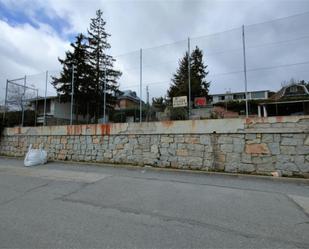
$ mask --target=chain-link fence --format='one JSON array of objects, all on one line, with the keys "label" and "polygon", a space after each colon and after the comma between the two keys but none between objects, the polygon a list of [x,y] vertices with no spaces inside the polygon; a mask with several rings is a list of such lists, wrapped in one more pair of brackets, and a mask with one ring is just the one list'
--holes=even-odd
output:
[{"label": "chain-link fence", "polygon": [[[271,91],[275,92],[279,91],[283,83],[294,79],[294,81],[309,80],[309,26],[305,24],[309,21],[309,13],[301,14],[258,24],[248,25],[222,32],[187,39],[155,47],[143,49],[119,55],[112,55],[115,59],[114,68],[123,72],[119,82],[119,88],[127,99],[118,104],[116,113],[107,113],[110,122],[141,121],[159,120],[170,117],[168,113],[161,111],[160,115],[158,109],[151,107],[152,98],[165,97],[171,84],[171,80],[179,67],[179,62],[186,54],[188,50],[192,51],[197,47],[203,51],[203,61],[207,68],[206,80],[210,83],[208,102],[214,102],[215,97],[224,102],[230,98],[223,98],[225,94],[234,94],[238,100],[243,100],[240,114],[247,115],[253,115],[257,114],[256,102],[251,99],[262,99],[268,97],[261,93]],[[57,96],[56,92],[51,83],[53,77],[57,77],[61,71],[49,71],[39,74],[26,76],[26,86],[37,90],[36,122],[40,125],[45,124],[62,124],[77,123],[75,114],[72,121],[71,111],[75,109],[71,107],[71,103],[63,103]],[[78,117],[78,123],[90,123],[95,122],[91,114]],[[12,111],[10,104],[13,98],[8,94],[11,90],[7,88],[6,106]],[[191,104],[187,107],[192,110],[193,114],[200,113],[204,110],[193,110],[195,105]],[[77,105],[87,105],[87,103],[73,103]],[[256,98],[252,97],[254,91],[260,91],[255,93]],[[244,103],[248,100],[248,108]],[[191,84],[188,79],[188,89]],[[25,105],[18,109],[25,109]],[[210,111],[204,108],[206,113]],[[191,96],[192,98],[201,96]]]}]

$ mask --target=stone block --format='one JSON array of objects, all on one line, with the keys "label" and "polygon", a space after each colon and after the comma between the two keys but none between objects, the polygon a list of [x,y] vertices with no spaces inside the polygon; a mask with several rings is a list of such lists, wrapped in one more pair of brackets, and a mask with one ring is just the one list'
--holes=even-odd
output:
[{"label": "stone block", "polygon": [[188,144],[187,147],[189,150],[196,151],[200,153],[204,151],[204,145],[198,144]]},{"label": "stone block", "polygon": [[295,146],[293,146],[281,145],[280,148],[281,153],[285,155],[295,155],[296,153],[296,151]]},{"label": "stone block", "polygon": [[305,146],[309,146],[309,135],[308,135],[305,140],[304,143]]},{"label": "stone block", "polygon": [[299,141],[299,139],[296,139],[292,137],[283,137],[281,141],[281,145],[295,146],[296,145],[300,142],[302,142],[302,140]]},{"label": "stone block", "polygon": [[172,143],[173,141],[173,137],[167,136],[161,136],[161,143]]},{"label": "stone block", "polygon": [[240,153],[244,152],[244,142],[242,141],[238,143],[233,143],[233,152],[237,152]]},{"label": "stone block", "polygon": [[93,137],[93,139],[92,143],[95,144],[99,144],[100,143],[100,139],[97,137]]},{"label": "stone block", "polygon": [[276,163],[263,163],[259,164],[256,164],[256,171],[259,172],[272,172],[276,169],[275,164]]},{"label": "stone block", "polygon": [[262,142],[264,143],[268,143],[273,142],[273,134],[262,134]]},{"label": "stone block", "polygon": [[233,142],[233,138],[229,136],[225,135],[220,135],[218,139],[218,144],[232,144]]},{"label": "stone block", "polygon": [[247,164],[248,164],[252,163],[252,159],[250,154],[242,153],[241,156],[241,162]]},{"label": "stone block", "polygon": [[309,155],[309,146],[305,146],[299,145],[297,146],[296,147],[296,151],[298,155]]},{"label": "stone block", "polygon": [[189,152],[188,154],[188,150],[184,149],[177,149],[176,151],[176,155],[179,156],[188,156]]},{"label": "stone block", "polygon": [[239,163],[238,165],[238,169],[237,171],[241,173],[251,173],[255,171],[256,170],[254,165],[250,163]]},{"label": "stone block", "polygon": [[268,143],[268,147],[272,155],[279,155],[280,153],[280,147],[279,143]]},{"label": "stone block", "polygon": [[200,144],[206,145],[210,145],[211,144],[211,140],[209,135],[201,135],[200,138]]},{"label": "stone block", "polygon": [[226,153],[231,152],[233,152],[233,144],[221,144],[220,149],[221,151]]},{"label": "stone block", "polygon": [[261,139],[259,138],[255,138],[257,139],[250,140],[246,140],[246,144],[260,144],[261,143]]},{"label": "stone block", "polygon": [[176,135],[174,138],[175,143],[184,143],[185,141],[184,136],[182,135]]},{"label": "stone block", "polygon": [[186,136],[185,139],[185,143],[192,144],[197,144],[201,141],[200,140],[197,136]]},{"label": "stone block", "polygon": [[252,163],[257,165],[260,164],[272,164],[276,162],[276,158],[272,156],[263,156],[259,155],[261,156],[252,156]]},{"label": "stone block", "polygon": [[291,162],[287,162],[283,163],[281,162],[277,162],[276,165],[276,169],[281,170],[285,172],[299,172],[299,170],[295,163]]},{"label": "stone block", "polygon": [[262,143],[258,144],[246,144],[245,152],[248,154],[270,154],[270,152],[267,145],[265,143]]},{"label": "stone block", "polygon": [[281,140],[281,135],[279,134],[273,134],[273,141],[276,142],[280,142]]},{"label": "stone block", "polygon": [[159,152],[159,150],[158,145],[154,144],[152,145],[151,146],[150,150],[152,153],[156,153],[155,154]]},{"label": "stone block", "polygon": [[227,172],[231,172],[231,173],[239,171],[238,170],[238,164],[240,163],[231,162],[227,162],[225,166],[225,171]]},{"label": "stone block", "polygon": [[252,140],[256,139],[256,134],[253,134],[249,133],[245,135],[245,139],[248,140]]}]

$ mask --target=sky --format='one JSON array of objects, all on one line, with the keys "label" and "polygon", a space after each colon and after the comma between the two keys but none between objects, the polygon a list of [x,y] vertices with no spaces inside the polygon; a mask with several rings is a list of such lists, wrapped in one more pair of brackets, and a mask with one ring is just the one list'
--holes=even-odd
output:
[{"label": "sky", "polygon": [[145,89],[147,85],[151,97],[164,96],[171,82],[171,78],[177,69],[179,59],[184,55],[188,48],[188,38],[190,38],[190,50],[197,46],[203,50],[205,63],[209,72],[207,79],[211,82],[210,93],[235,92],[244,90],[244,70],[242,30],[243,24],[245,33],[246,61],[249,91],[258,90],[279,90],[282,84],[292,78],[299,80],[309,80],[309,0],[264,0],[221,1],[217,0],[205,1],[176,0],[156,1],[68,0],[0,0],[0,102],[4,99],[6,80],[24,77],[26,74],[26,85],[39,89],[39,95],[44,96],[46,71],[48,70],[48,95],[56,94],[49,83],[52,76],[56,76],[61,69],[58,58],[64,58],[65,52],[70,48],[70,44],[78,33],[86,33],[91,18],[95,16],[95,11],[101,8],[106,24],[106,31],[111,34],[109,41],[111,48],[108,53],[116,58],[115,67],[124,73],[119,80],[121,90],[135,90],[139,96],[140,68],[140,49],[142,49],[142,99],[146,97]]}]

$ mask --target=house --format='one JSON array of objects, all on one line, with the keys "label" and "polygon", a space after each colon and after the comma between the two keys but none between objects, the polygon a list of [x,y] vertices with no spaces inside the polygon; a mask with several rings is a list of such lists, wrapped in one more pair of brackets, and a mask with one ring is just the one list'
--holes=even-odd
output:
[{"label": "house", "polygon": [[130,109],[135,108],[140,106],[140,99],[137,95],[135,91],[129,90],[127,90],[122,92],[117,96],[117,100],[115,108],[117,110]]},{"label": "house", "polygon": [[259,104],[258,109],[258,113],[259,117],[276,116],[299,115],[309,115],[309,91],[307,86],[303,84],[296,84],[294,83],[287,86],[283,87],[276,93],[267,100],[269,101]]},{"label": "house", "polygon": [[0,113],[3,113],[8,111],[8,107],[7,107],[4,105],[0,105]]},{"label": "house", "polygon": [[[69,102],[61,102],[59,97],[57,96],[48,96],[50,97],[46,97],[46,124],[49,125],[61,125],[68,124],[70,123],[71,111],[71,103]],[[37,124],[39,125],[43,125],[44,123],[44,106],[45,98],[43,97],[38,97],[40,98],[31,99],[30,102],[32,109],[37,111]],[[87,122],[87,120],[88,116],[78,115],[78,120],[81,122]],[[75,121],[76,117],[73,113],[73,118]]]},{"label": "house", "polygon": [[[231,101],[235,100],[242,101],[246,99],[245,94],[245,92],[225,92],[227,93],[219,94],[214,94],[210,95],[210,99],[212,104],[214,104],[220,102]],[[248,100],[253,100],[268,99],[270,96],[270,91],[268,90],[261,90],[259,91],[251,91],[247,92]]]}]

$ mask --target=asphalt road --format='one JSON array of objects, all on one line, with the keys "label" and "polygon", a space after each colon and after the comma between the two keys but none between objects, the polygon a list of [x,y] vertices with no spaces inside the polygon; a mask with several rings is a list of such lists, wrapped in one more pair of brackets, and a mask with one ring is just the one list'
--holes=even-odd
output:
[{"label": "asphalt road", "polygon": [[43,166],[28,168],[23,167],[21,160],[0,158],[0,248],[148,248],[309,248],[309,213],[309,184],[303,181],[281,181],[262,178],[190,173],[186,172],[160,171],[144,168],[101,167],[90,165],[51,163]]}]

